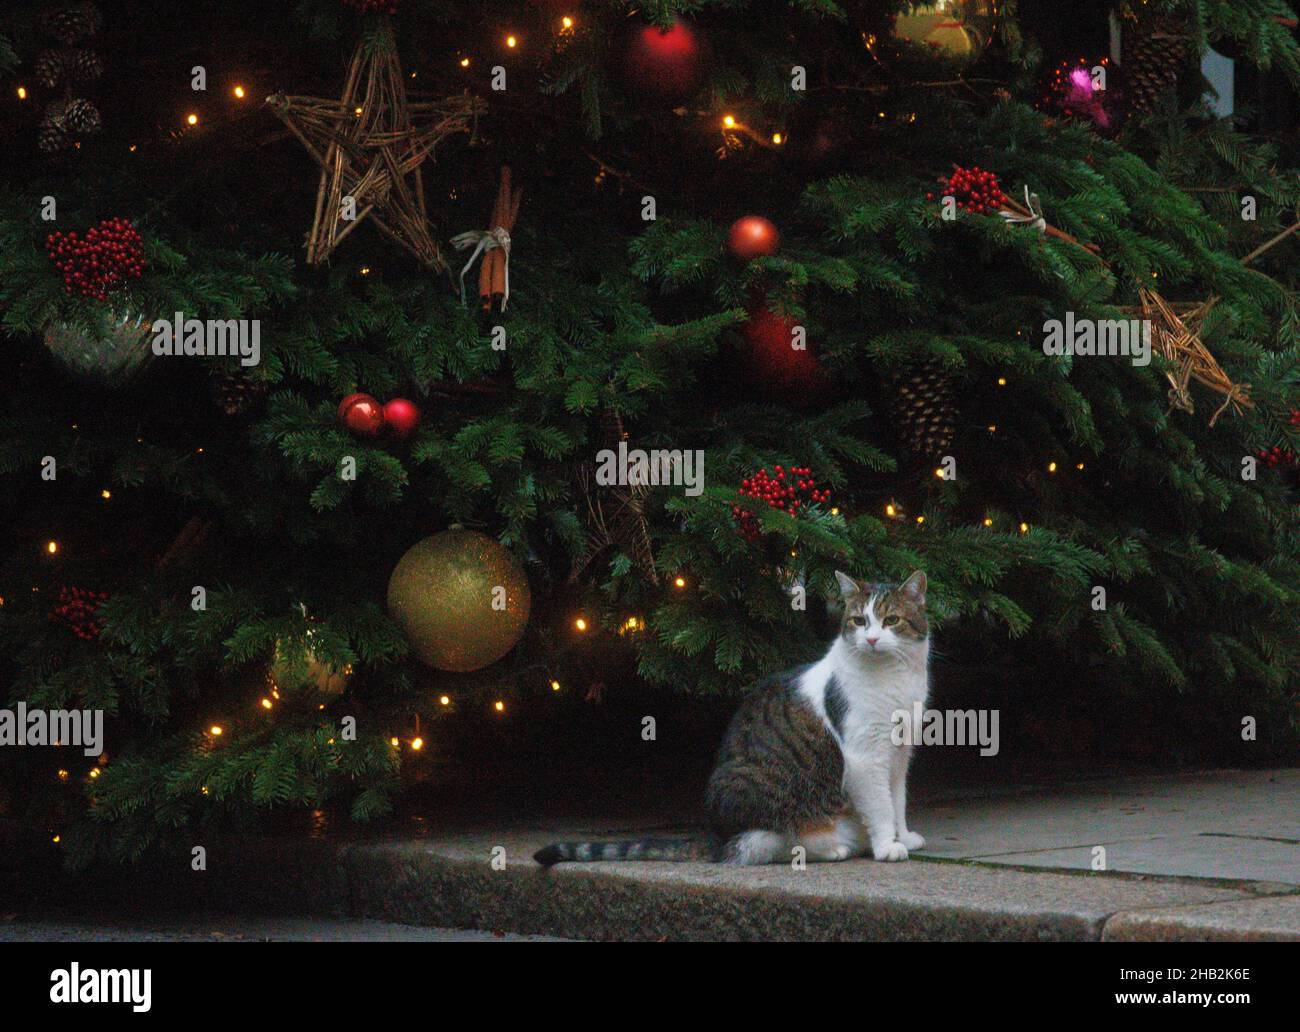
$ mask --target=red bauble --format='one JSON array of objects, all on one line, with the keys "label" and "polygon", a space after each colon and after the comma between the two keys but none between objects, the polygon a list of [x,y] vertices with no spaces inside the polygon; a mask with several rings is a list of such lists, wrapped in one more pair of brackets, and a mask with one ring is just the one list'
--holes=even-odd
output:
[{"label": "red bauble", "polygon": [[625,73],[632,87],[639,93],[672,105],[684,101],[699,91],[704,79],[710,52],[707,39],[680,18],[675,18],[667,31],[655,25],[637,25],[632,31],[623,59]]},{"label": "red bauble", "polygon": [[802,348],[797,348],[796,321],[788,316],[770,311],[765,300],[759,300],[749,306],[749,316],[742,329],[750,348],[746,363],[749,377],[771,393],[782,395],[782,399],[798,404],[808,400],[810,395],[827,386],[822,368],[804,338]]},{"label": "red bauble", "polygon": [[780,235],[775,225],[763,216],[749,215],[736,220],[730,228],[728,236],[728,247],[731,253],[744,260],[748,260],[760,256],[769,256],[775,254],[780,244]]},{"label": "red bauble", "polygon": [[421,417],[420,409],[409,400],[399,398],[391,400],[384,404],[382,411],[383,420],[387,430],[396,440],[401,440],[411,435],[418,427]]},{"label": "red bauble", "polygon": [[384,414],[379,402],[370,395],[363,393],[354,393],[344,398],[338,407],[338,419],[352,432],[362,436],[375,437],[380,433],[384,425]]}]

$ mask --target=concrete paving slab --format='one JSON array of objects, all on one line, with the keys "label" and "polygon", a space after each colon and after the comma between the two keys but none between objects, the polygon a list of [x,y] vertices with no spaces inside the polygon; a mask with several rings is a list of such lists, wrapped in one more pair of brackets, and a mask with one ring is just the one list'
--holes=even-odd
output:
[{"label": "concrete paving slab", "polygon": [[[1105,870],[1120,872],[1249,880],[1300,886],[1300,844],[1262,839],[1212,835],[1183,835],[1179,836],[1158,836],[1097,844],[1104,848]],[[1094,856],[1094,846],[1082,846],[1074,848],[994,855],[979,858],[990,863],[1082,870],[1091,870]]]},{"label": "concrete paving slab", "polygon": [[1105,941],[1300,941],[1300,895],[1287,895],[1149,911],[1130,911],[1113,916],[1105,925],[1103,935]]},{"label": "concrete paving slab", "polygon": [[[1079,868],[1080,849],[1090,854],[1091,846],[1127,844],[1123,852],[1134,857],[1134,870],[1207,877],[1266,878],[1300,885],[1300,770],[1224,771],[1075,783],[1013,795],[927,801],[913,806],[911,825],[927,837],[926,855]],[[1168,864],[1160,868],[1156,840],[1166,843]],[[1242,840],[1234,849],[1210,836],[1235,836]],[[1131,844],[1146,840],[1153,844],[1145,852]]]}]

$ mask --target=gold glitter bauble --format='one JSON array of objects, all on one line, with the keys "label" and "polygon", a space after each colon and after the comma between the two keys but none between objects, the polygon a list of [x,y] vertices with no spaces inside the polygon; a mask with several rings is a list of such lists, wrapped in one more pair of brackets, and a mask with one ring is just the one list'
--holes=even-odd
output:
[{"label": "gold glitter bauble", "polygon": [[399,561],[390,578],[387,595],[389,611],[420,659],[433,668],[453,672],[467,672],[479,669],[505,656],[523,635],[530,611],[530,591],[525,574],[510,552],[490,537],[472,530],[448,530],[417,542]]},{"label": "gold glitter bauble", "polygon": [[871,19],[871,27],[863,32],[863,38],[869,50],[884,55],[899,67],[924,66],[961,70],[974,63],[984,52],[991,40],[997,19],[997,0],[933,0],[933,2],[910,2],[897,5],[892,16],[882,21]]}]

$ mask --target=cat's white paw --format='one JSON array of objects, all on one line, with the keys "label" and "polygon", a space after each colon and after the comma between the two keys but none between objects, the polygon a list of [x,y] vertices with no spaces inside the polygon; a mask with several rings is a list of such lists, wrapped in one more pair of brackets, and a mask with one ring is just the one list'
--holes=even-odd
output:
[{"label": "cat's white paw", "polygon": [[837,842],[823,840],[806,846],[808,860],[818,862],[838,862],[848,859],[852,852],[849,845]]},{"label": "cat's white paw", "polygon": [[910,851],[916,851],[924,848],[926,841],[923,836],[915,832],[909,831],[900,834],[899,841]]},{"label": "cat's white paw", "polygon": [[894,841],[877,848],[873,846],[873,855],[875,860],[886,862],[904,861],[908,859],[908,849],[902,842]]}]

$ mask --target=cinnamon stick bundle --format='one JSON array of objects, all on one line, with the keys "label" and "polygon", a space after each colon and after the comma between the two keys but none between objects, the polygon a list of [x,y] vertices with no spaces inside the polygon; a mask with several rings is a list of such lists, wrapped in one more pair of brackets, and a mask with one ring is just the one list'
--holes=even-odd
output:
[{"label": "cinnamon stick bundle", "polygon": [[[501,248],[494,248],[485,252],[480,268],[479,280],[480,300],[484,311],[489,311],[494,301],[505,298],[507,291],[508,252]],[[491,232],[501,228],[508,235],[515,225],[522,197],[522,189],[512,190],[511,169],[507,166],[502,166],[498,193],[487,229]]]}]

